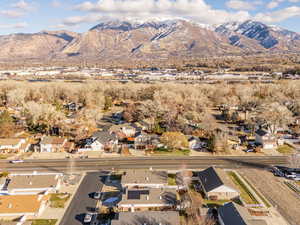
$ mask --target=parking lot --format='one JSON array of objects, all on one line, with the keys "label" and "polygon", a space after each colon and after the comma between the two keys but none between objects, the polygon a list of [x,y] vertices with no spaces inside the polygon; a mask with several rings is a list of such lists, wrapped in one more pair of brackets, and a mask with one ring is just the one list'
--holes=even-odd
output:
[{"label": "parking lot", "polygon": [[291,225],[300,225],[300,196],[298,195],[283,183],[284,178],[276,177],[269,171],[258,169],[242,169],[238,172],[241,174],[253,184],[269,201],[281,214]]}]

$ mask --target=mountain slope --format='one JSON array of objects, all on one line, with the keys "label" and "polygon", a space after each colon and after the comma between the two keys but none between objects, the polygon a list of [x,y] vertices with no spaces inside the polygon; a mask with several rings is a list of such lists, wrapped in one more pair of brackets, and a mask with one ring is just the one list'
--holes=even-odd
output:
[{"label": "mountain slope", "polygon": [[29,60],[27,59],[45,60],[49,59],[55,54],[63,49],[69,43],[71,39],[74,39],[77,35],[67,32],[42,32],[34,34],[14,34],[10,35],[0,36],[0,59],[4,61],[19,60]]},{"label": "mountain slope", "polygon": [[141,58],[145,57],[162,58],[167,58],[171,56],[186,56],[191,55],[195,56],[216,55],[238,53],[240,49],[227,43],[227,39],[213,31],[202,27],[190,22],[182,20],[171,21],[138,23],[121,22],[115,21],[106,23],[102,23],[96,26],[73,41],[64,49],[62,53],[68,56],[93,56],[101,58],[112,57],[112,58],[133,57]]},{"label": "mountain slope", "polygon": [[254,48],[260,49],[258,48],[262,47],[267,50],[276,51],[300,51],[300,35],[294,32],[274,26],[269,26],[264,24],[260,22],[248,20],[242,23],[232,22],[223,24],[217,27],[215,31],[227,37],[232,45],[243,47],[247,47],[250,43]]}]

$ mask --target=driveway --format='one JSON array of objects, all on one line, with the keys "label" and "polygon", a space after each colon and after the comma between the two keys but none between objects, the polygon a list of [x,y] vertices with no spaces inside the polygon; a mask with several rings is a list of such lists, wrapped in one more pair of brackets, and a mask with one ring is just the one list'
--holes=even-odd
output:
[{"label": "driveway", "polygon": [[89,211],[93,211],[96,208],[97,204],[97,200],[93,199],[91,195],[95,192],[98,192],[102,190],[103,184],[102,182],[103,180],[101,176],[103,176],[106,174],[99,172],[94,172],[92,173],[87,173],[80,185],[65,214],[60,223],[60,225],[82,225],[85,214]]}]

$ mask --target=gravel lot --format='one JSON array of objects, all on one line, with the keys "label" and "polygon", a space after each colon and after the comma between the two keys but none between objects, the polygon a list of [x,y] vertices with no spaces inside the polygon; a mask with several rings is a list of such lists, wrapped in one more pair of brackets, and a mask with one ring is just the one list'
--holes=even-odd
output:
[{"label": "gravel lot", "polygon": [[270,172],[257,169],[242,169],[238,172],[241,174],[249,181],[253,184],[255,188],[259,190],[281,214],[291,225],[300,225],[300,197],[296,193],[291,190],[283,183],[283,179],[276,177]]}]

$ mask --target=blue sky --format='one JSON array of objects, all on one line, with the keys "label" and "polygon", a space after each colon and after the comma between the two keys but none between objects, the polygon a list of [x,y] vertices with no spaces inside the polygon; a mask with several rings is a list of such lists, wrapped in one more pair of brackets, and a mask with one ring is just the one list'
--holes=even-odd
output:
[{"label": "blue sky", "polygon": [[277,25],[295,31],[300,32],[300,0],[86,0],[0,0],[0,34],[18,33],[20,32],[27,33],[38,32],[44,30],[58,30],[65,29],[80,32],[84,32],[101,21],[115,19],[133,18],[138,20],[159,19],[185,18],[194,20],[200,23],[215,24],[232,21],[241,21],[249,19],[257,20],[265,23]]}]

